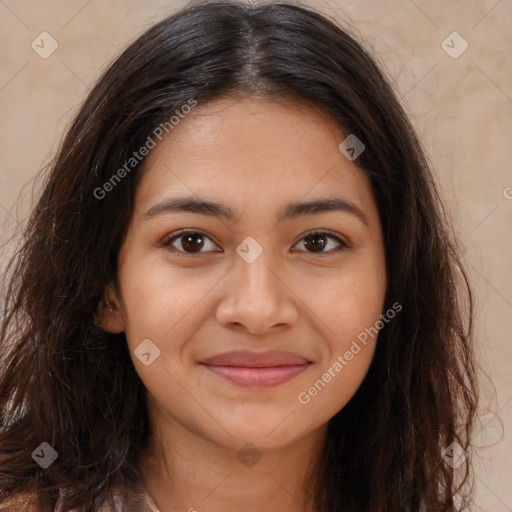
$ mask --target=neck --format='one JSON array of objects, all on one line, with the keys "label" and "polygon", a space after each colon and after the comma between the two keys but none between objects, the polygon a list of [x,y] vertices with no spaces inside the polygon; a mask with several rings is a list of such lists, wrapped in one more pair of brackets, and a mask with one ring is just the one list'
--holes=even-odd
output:
[{"label": "neck", "polygon": [[161,512],[230,511],[260,512],[268,509],[286,512],[314,512],[310,473],[317,459],[325,439],[326,424],[306,437],[290,445],[262,453],[249,447],[242,451],[221,446],[210,440],[190,432],[176,422],[171,422],[162,429],[153,424],[147,449],[140,458],[139,467],[144,487]]}]

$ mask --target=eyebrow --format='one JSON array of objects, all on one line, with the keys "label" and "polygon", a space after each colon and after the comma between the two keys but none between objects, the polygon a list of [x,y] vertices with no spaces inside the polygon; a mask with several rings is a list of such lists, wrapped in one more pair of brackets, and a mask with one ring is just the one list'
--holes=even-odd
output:
[{"label": "eyebrow", "polygon": [[[238,221],[240,217],[237,211],[226,205],[214,202],[207,201],[190,197],[172,198],[164,200],[151,207],[142,218],[147,219],[153,218],[162,214],[176,212],[185,212],[220,218],[224,218],[231,221]],[[285,220],[298,218],[304,216],[318,215],[323,213],[336,211],[350,214],[354,216],[367,226],[369,226],[369,218],[360,208],[350,201],[341,198],[329,197],[306,202],[296,202],[287,204],[281,212],[278,218],[278,222]]]}]

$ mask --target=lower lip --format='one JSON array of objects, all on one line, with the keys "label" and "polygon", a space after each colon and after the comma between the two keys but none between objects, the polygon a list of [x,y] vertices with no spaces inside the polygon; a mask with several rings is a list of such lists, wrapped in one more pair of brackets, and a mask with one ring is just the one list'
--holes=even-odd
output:
[{"label": "lower lip", "polygon": [[309,363],[304,364],[259,368],[238,367],[230,366],[221,366],[203,365],[208,370],[224,379],[242,387],[254,388],[259,387],[274,387],[289,381],[307,369]]}]

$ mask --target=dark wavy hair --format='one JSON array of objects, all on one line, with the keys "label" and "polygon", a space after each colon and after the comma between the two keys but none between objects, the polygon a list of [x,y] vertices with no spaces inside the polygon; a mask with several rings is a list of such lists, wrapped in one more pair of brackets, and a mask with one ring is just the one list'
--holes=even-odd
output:
[{"label": "dark wavy hair", "polygon": [[[193,5],[157,23],[130,45],[101,76],[72,122],[58,152],[45,171],[43,187],[17,249],[6,270],[3,288],[5,307],[0,336],[0,499],[4,503],[26,491],[39,511],[54,510],[57,504],[87,512],[94,512],[119,488],[129,511],[140,479],[136,461],[147,445],[149,433],[145,389],[132,364],[124,333],[111,335],[97,328],[94,319],[107,284],[116,282],[118,254],[131,217],[140,163],[102,200],[95,194],[144,144],[151,132],[192,98],[200,105],[221,97],[241,98],[255,95],[275,100],[307,100],[312,106],[328,113],[348,133],[355,134],[367,147],[355,163],[369,175],[383,226],[388,282],[385,310],[398,301],[403,311],[381,331],[374,358],[365,379],[349,403],[329,421],[325,447],[308,487],[319,512],[453,511],[455,493],[470,501],[474,483],[471,456],[455,471],[442,457],[442,450],[455,441],[468,451],[478,403],[477,369],[473,345],[473,303],[471,287],[457,251],[457,244],[423,149],[392,87],[368,50],[336,22],[310,8],[284,3],[249,6],[229,1]],[[32,452],[45,441],[58,451],[58,459],[45,470],[33,460]]]}]

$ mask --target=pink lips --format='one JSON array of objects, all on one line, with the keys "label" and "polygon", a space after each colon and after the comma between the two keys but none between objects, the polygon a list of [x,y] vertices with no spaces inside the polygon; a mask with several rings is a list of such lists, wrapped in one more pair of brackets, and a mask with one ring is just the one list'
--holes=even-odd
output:
[{"label": "pink lips", "polygon": [[271,387],[279,385],[290,380],[305,370],[311,362],[304,358],[294,353],[279,351],[255,352],[244,350],[239,350],[218,355],[200,362],[205,368],[224,379],[243,387]]}]

